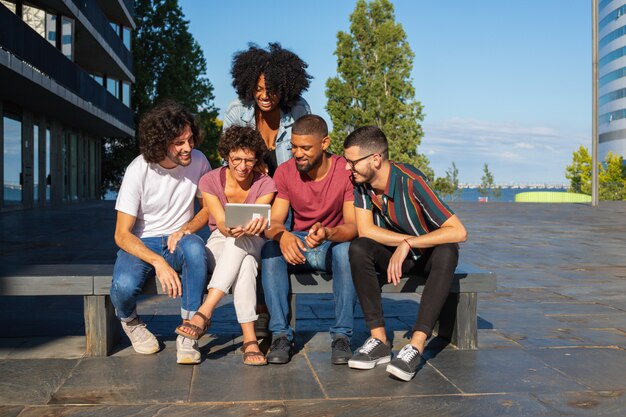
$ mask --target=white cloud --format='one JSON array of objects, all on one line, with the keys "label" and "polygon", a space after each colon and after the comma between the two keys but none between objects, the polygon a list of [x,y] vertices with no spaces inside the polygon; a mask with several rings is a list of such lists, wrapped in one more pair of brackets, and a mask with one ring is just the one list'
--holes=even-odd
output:
[{"label": "white cloud", "polygon": [[530,143],[520,142],[521,143],[517,143],[513,146],[516,148],[529,149],[535,149],[535,145]]},{"label": "white cloud", "polygon": [[420,146],[419,151],[428,155],[436,175],[443,175],[453,160],[459,169],[459,176],[462,182],[479,183],[483,166],[486,162],[498,183],[565,183],[564,171],[567,164],[571,162],[572,152],[581,144],[590,144],[590,134],[582,131],[570,131],[569,127],[561,128],[542,126],[524,126],[513,123],[498,123],[482,120],[454,118],[440,123],[424,125],[425,136]]}]

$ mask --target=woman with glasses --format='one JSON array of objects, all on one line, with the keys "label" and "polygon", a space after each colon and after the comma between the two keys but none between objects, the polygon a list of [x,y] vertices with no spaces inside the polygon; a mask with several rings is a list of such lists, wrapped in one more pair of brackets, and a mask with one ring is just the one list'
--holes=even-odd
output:
[{"label": "woman with glasses", "polygon": [[266,156],[265,162],[268,174],[272,177],[277,166],[291,158],[291,126],[299,117],[311,113],[309,105],[300,95],[308,89],[311,76],[305,71],[308,65],[292,52],[283,48],[277,43],[270,43],[267,50],[250,43],[248,50],[237,52],[234,56],[231,69],[232,83],[239,97],[231,102],[227,108],[224,117],[224,130],[233,125],[252,127],[259,131],[269,151]]},{"label": "woman with glasses", "polygon": [[212,273],[207,297],[191,320],[177,327],[176,332],[185,337],[197,339],[205,334],[210,325],[212,314],[220,300],[232,288],[237,319],[241,326],[243,334],[243,344],[242,348],[244,365],[263,365],[267,363],[265,357],[259,348],[253,322],[258,318],[256,311],[256,282],[261,250],[266,240],[261,236],[267,227],[269,219],[257,218],[242,227],[229,228],[225,226],[225,212],[224,208],[226,203],[271,204],[274,198],[276,187],[272,179],[258,169],[267,151],[266,146],[259,132],[249,127],[232,126],[224,131],[218,145],[218,153],[226,161],[227,165],[209,172],[200,179],[199,188],[202,193],[204,205],[210,213],[209,226],[212,232],[207,242],[208,268]]}]

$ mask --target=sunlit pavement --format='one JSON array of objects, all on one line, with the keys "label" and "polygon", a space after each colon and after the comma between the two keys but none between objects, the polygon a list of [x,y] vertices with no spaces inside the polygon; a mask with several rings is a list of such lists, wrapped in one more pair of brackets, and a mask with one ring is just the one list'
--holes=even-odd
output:
[{"label": "sunlit pavement", "polygon": [[[240,335],[230,296],[217,309],[209,334],[201,340],[202,363],[195,366],[176,365],[174,328],[179,322],[179,302],[162,296],[144,297],[139,306],[140,314],[163,343],[163,349],[153,356],[136,355],[124,337],[109,358],[85,358],[82,297],[0,297],[0,416],[174,416],[420,416],[626,416],[626,202],[603,203],[597,208],[579,204],[451,203],[469,231],[469,241],[461,246],[461,261],[498,273],[498,292],[479,296],[479,350],[462,351],[433,339],[425,355],[429,359],[410,383],[389,378],[383,366],[365,372],[331,365],[328,329],[333,317],[332,295],[298,296],[298,352],[289,364],[250,368],[242,364]],[[113,263],[116,255],[113,234],[115,215],[112,202],[97,202],[59,209],[2,213],[0,217],[0,262],[25,264]],[[384,308],[396,351],[404,344],[418,307],[414,296],[385,294]],[[354,349],[364,341],[366,332],[359,309],[355,325]]]}]

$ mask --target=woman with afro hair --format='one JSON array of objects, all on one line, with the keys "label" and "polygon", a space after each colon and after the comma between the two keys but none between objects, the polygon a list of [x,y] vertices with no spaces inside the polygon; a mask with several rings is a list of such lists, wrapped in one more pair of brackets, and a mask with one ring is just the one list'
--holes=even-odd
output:
[{"label": "woman with afro hair", "polygon": [[298,118],[311,112],[309,105],[300,95],[309,88],[311,76],[306,72],[307,64],[291,51],[284,49],[277,43],[270,43],[267,50],[250,43],[248,49],[234,54],[231,71],[233,79],[232,84],[239,97],[231,102],[227,108],[224,117],[224,130],[233,125],[251,127],[260,133],[269,151],[265,159],[269,176],[273,176],[276,167],[291,158],[291,127]]}]

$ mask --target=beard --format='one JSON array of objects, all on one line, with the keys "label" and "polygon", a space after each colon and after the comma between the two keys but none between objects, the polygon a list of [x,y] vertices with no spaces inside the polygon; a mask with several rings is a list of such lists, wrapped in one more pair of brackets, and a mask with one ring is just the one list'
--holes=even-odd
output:
[{"label": "beard", "polygon": [[352,171],[352,176],[354,183],[358,184],[371,183],[371,182],[374,178],[375,174],[374,170],[369,167],[366,170],[362,171]]},{"label": "beard", "polygon": [[[192,160],[191,157],[191,152],[187,153],[188,154],[179,153],[176,154],[168,152],[167,155],[169,159],[177,165],[184,166],[189,166]],[[181,155],[187,156],[188,155],[190,157],[187,159],[181,159]]]},{"label": "beard", "polygon": [[315,159],[309,161],[308,160],[306,164],[302,165],[298,164],[298,162],[296,159],[296,167],[299,172],[304,173],[311,171],[311,170],[320,166],[323,155],[321,152]]}]

